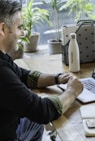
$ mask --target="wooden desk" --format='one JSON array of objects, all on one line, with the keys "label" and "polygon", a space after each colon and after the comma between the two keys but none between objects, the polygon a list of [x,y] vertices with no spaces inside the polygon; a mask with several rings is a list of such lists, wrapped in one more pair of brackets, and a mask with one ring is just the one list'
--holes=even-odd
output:
[{"label": "wooden desk", "polygon": [[[63,141],[95,141],[95,137],[85,137],[84,131],[82,123],[81,114],[80,116],[80,111],[79,109],[82,104],[78,101],[76,99],[76,101],[69,109],[64,115],[65,116],[61,116],[58,120],[54,121],[53,122],[54,125],[59,135],[62,140]],[[68,72],[68,66],[64,65],[61,58],[63,56],[59,55],[52,55],[48,56],[34,56],[30,58],[26,59],[21,59],[15,60],[16,63],[21,66],[25,68],[30,68],[28,69],[36,70],[42,71],[40,72],[51,73]],[[94,63],[90,63],[86,64],[81,64],[81,68],[80,72],[75,74],[76,76],[77,74],[78,78],[89,77],[91,76],[94,66]],[[50,93],[59,94],[63,92],[56,87],[57,86],[53,86],[45,89],[37,90],[35,91],[38,93],[44,93],[48,94]]]}]

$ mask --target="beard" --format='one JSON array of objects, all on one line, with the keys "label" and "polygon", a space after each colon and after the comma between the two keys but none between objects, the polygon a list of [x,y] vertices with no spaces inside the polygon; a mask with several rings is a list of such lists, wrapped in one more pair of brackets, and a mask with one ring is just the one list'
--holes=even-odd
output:
[{"label": "beard", "polygon": [[17,44],[16,44],[14,48],[13,47],[14,51],[17,51],[19,48]]},{"label": "beard", "polygon": [[18,41],[17,41],[13,43],[11,50],[16,51],[19,49],[18,45]]}]

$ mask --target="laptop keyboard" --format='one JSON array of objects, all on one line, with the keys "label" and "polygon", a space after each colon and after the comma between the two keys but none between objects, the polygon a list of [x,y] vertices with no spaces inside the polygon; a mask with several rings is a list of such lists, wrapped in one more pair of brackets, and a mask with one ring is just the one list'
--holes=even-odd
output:
[{"label": "laptop keyboard", "polygon": [[88,79],[86,80],[82,80],[82,82],[84,86],[85,89],[86,87],[86,89],[91,91],[91,92],[95,93],[95,79],[93,82],[93,79]]}]

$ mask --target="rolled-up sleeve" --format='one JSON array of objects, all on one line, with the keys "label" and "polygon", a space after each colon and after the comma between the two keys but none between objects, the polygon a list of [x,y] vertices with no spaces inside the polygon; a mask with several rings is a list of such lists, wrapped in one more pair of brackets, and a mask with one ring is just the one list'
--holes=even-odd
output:
[{"label": "rolled-up sleeve", "polygon": [[30,71],[30,72],[27,77],[27,83],[28,87],[33,88],[37,88],[37,82],[39,77],[41,73],[38,71]]},{"label": "rolled-up sleeve", "polygon": [[58,96],[54,95],[55,96],[48,97],[52,102],[57,110],[57,111],[61,116],[63,109],[62,108],[62,104]]}]

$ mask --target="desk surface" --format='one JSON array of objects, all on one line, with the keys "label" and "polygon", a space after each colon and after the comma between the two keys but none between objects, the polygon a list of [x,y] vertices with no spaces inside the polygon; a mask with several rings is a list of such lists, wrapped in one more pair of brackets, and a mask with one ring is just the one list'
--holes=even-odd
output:
[{"label": "desk surface", "polygon": [[[79,109],[82,104],[78,101],[76,100],[72,106],[69,109],[66,113],[57,120],[53,121],[53,123],[59,135],[62,140],[63,141],[95,141],[95,137],[85,137],[84,131],[82,123],[82,119],[80,114],[80,110]],[[64,65],[64,63],[62,61],[61,55],[49,55],[45,56],[34,56],[30,58],[20,59],[15,60],[15,61],[18,65],[28,69],[28,68],[34,70],[38,70],[42,72],[49,73],[69,72],[68,67],[69,66]],[[89,63],[85,64],[81,64],[81,69],[79,73],[75,73],[76,76],[78,76],[78,78],[90,77],[92,73],[94,67],[94,63]],[[50,93],[59,94],[63,92],[56,87],[57,86],[53,86],[45,89],[40,90],[36,90],[37,93],[43,93],[48,94]]]}]

